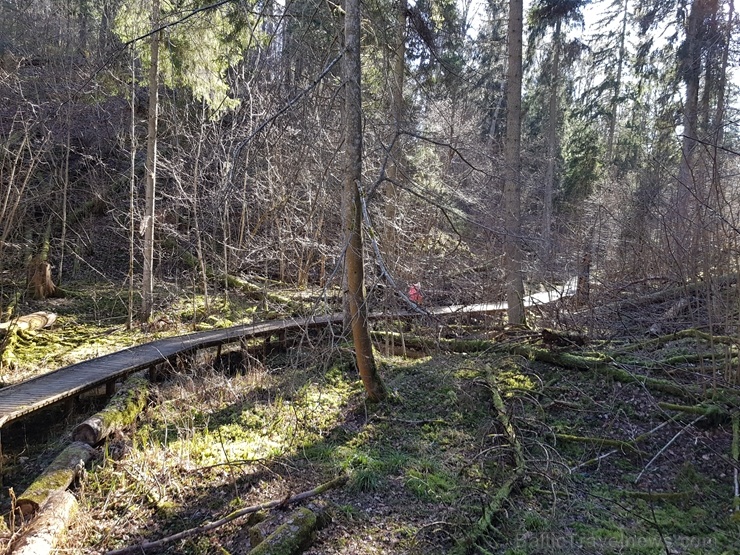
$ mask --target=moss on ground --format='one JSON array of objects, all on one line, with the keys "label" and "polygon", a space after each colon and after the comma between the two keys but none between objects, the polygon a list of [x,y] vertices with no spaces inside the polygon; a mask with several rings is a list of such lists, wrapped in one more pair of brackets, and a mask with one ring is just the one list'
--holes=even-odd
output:
[{"label": "moss on ground", "polygon": [[[295,347],[264,360],[236,360],[237,369],[227,375],[204,363],[158,385],[141,423],[116,440],[127,445],[127,454],[117,461],[112,442],[91,471],[82,498],[82,515],[70,536],[70,546],[83,551],[102,551],[171,534],[218,518],[238,508],[304,491],[337,475],[348,474],[348,485],[327,495],[332,522],[319,532],[308,554],[371,553],[442,555],[456,548],[479,521],[494,492],[511,477],[517,459],[492,401],[492,387],[500,394],[524,456],[526,471],[504,505],[505,512],[476,544],[477,551],[526,555],[675,553],[722,555],[734,552],[740,528],[732,518],[731,426],[723,422],[696,422],[697,415],[664,410],[657,403],[681,401],[666,392],[649,391],[638,379],[625,384],[599,371],[604,356],[592,352],[593,368],[574,370],[486,348],[479,352],[432,354],[420,358],[378,357],[390,396],[384,404],[368,405],[347,345],[321,342],[314,349]],[[76,331],[61,329],[41,338],[70,352],[98,334],[100,350],[151,337],[141,331],[100,335],[104,329],[72,313],[59,313]],[[242,523],[228,526],[208,536],[175,542],[163,553],[245,553],[248,540]],[[210,322],[197,298],[180,304],[171,327],[156,333],[173,333],[199,325],[220,325],[256,316],[249,306],[219,305],[224,315]],[[3,451],[10,464],[3,467],[4,486],[20,483],[22,446]],[[643,351],[629,352],[631,373],[636,373]],[[579,443],[558,440],[559,435],[593,438]],[[98,300],[98,312],[119,310]],[[681,355],[672,343],[670,356]],[[650,357],[660,359],[666,356],[650,351]],[[619,447],[634,442],[636,450]]]}]

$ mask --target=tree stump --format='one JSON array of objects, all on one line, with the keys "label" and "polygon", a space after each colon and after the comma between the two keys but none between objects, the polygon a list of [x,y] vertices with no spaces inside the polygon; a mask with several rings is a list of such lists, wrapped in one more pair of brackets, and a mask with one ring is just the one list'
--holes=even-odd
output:
[{"label": "tree stump", "polygon": [[29,264],[27,271],[27,286],[34,299],[44,299],[56,295],[57,289],[51,278],[51,265],[40,257],[34,257]]}]

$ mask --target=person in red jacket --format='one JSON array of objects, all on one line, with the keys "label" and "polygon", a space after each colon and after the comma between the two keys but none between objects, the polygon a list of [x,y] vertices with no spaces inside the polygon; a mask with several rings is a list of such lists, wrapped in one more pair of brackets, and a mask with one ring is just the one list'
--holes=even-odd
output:
[{"label": "person in red jacket", "polygon": [[423,295],[421,291],[421,286],[419,282],[412,284],[409,288],[408,292],[408,296],[410,300],[417,304],[422,304],[424,299]]}]

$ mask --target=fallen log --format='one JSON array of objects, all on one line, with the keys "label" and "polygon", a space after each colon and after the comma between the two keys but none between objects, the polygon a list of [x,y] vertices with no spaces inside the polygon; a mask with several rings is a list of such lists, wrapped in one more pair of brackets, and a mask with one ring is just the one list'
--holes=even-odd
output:
[{"label": "fallen log", "polygon": [[13,544],[11,554],[16,555],[49,555],[66,533],[67,528],[77,511],[78,504],[74,495],[67,490],[55,491],[41,507],[36,518],[22,533],[19,539]]},{"label": "fallen log", "polygon": [[84,470],[85,463],[91,458],[94,451],[88,444],[80,442],[74,442],[58,455],[41,475],[17,498],[16,505],[24,517],[35,514],[48,498],[56,492],[65,490]]},{"label": "fallen log", "polygon": [[15,366],[16,360],[14,349],[19,343],[28,341],[28,336],[23,332],[30,331],[36,331],[53,325],[57,317],[55,313],[41,312],[34,313],[14,318],[6,322],[0,322],[0,367],[7,367],[11,368]]},{"label": "fallen log", "polygon": [[142,376],[137,375],[127,379],[123,386],[111,399],[105,408],[77,426],[72,433],[73,440],[93,446],[99,443],[114,431],[119,431],[133,422],[145,407],[148,397],[149,382]]},{"label": "fallen log", "polygon": [[15,318],[9,321],[0,323],[0,330],[6,330],[10,329],[21,330],[37,330],[50,327],[54,324],[58,316],[54,313],[40,311],[25,315]]},{"label": "fallen log", "polygon": [[255,547],[250,551],[248,555],[295,555],[300,553],[310,545],[315,528],[316,529],[318,520],[316,514],[308,508],[302,507],[296,510],[272,533],[266,537]]}]

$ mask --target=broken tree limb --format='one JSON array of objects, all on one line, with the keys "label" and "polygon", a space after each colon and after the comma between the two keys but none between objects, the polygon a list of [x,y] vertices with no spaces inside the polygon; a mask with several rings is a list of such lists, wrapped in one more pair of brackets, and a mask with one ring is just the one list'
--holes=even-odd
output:
[{"label": "broken tree limb", "polygon": [[687,406],[663,402],[659,402],[658,405],[662,410],[669,410],[704,416],[713,424],[730,422],[731,416],[725,408],[717,405],[699,405]]},{"label": "broken tree limb", "polygon": [[170,543],[197,535],[201,535],[249,514],[259,511],[292,504],[321,494],[345,484],[347,480],[347,476],[340,476],[313,489],[282,500],[276,500],[237,510],[217,521],[194,528],[151,542],[146,542],[116,550],[109,551],[104,555],[123,555],[133,553],[142,553],[149,549],[157,548]]},{"label": "broken tree limb", "polygon": [[111,399],[105,408],[80,424],[74,430],[72,436],[74,441],[84,442],[91,446],[96,445],[114,431],[119,431],[133,422],[145,407],[148,397],[149,382],[142,376],[138,375],[128,378],[123,386]]},{"label": "broken tree limb", "polygon": [[13,544],[12,555],[49,555],[63,537],[78,508],[78,504],[74,495],[67,490],[55,491],[41,507],[36,518],[22,533],[19,539]]},{"label": "broken tree limb", "polygon": [[25,492],[17,498],[16,506],[24,516],[36,513],[41,505],[55,492],[65,490],[84,469],[85,463],[91,458],[94,451],[92,447],[82,442],[74,442],[58,455],[47,468],[29,487]]},{"label": "broken tree limb", "polygon": [[295,555],[302,552],[310,545],[314,530],[316,529],[318,520],[316,514],[308,508],[300,507],[289,516],[287,520],[249,552],[249,555]]},{"label": "broken tree limb", "polygon": [[643,454],[632,442],[606,438],[577,436],[568,434],[555,434],[556,439],[562,441],[578,443],[583,443],[596,446],[606,446],[619,448],[622,452],[627,451],[634,453]]}]

